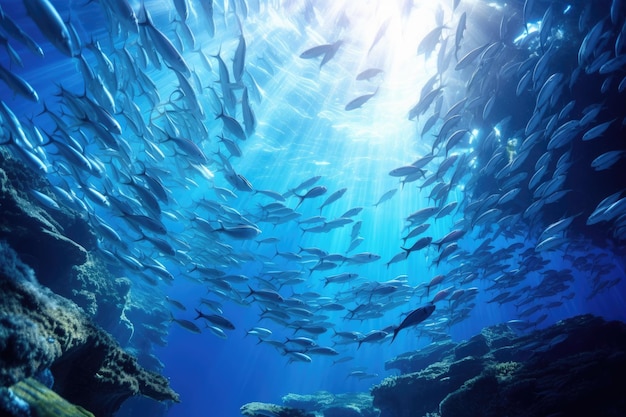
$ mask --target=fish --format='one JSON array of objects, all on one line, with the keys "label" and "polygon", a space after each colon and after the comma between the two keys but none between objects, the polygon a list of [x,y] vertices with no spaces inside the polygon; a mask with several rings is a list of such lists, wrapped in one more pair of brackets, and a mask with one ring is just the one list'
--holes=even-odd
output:
[{"label": "fish", "polygon": [[425,59],[428,59],[430,55],[434,50],[438,42],[439,43],[442,31],[446,26],[440,25],[431,30],[421,41],[418,46],[417,51],[418,56],[423,54],[425,57]]},{"label": "fish", "polygon": [[215,314],[208,314],[204,313],[197,309],[195,309],[197,315],[195,318],[195,320],[202,318],[213,324],[221,329],[234,330],[235,328],[234,324],[230,321],[222,316]]},{"label": "fish", "polygon": [[44,57],[44,53],[42,49],[32,37],[27,34],[20,26],[18,26],[12,18],[6,14],[4,12],[0,6],[0,25],[10,36],[26,46],[36,55],[40,57]]},{"label": "fish", "polygon": [[234,55],[233,62],[233,77],[237,83],[241,83],[244,71],[246,54],[246,42],[243,34],[240,34],[237,47]]},{"label": "fish", "polygon": [[406,257],[408,257],[412,252],[423,249],[427,247],[431,244],[432,240],[432,237],[423,237],[418,240],[409,248],[402,247],[400,248],[406,252]]},{"label": "fish", "polygon": [[152,44],[164,61],[173,69],[188,77],[192,74],[187,63],[181,54],[166,35],[154,26],[149,14],[142,3],[142,14],[144,19],[138,23],[146,29]]},{"label": "fish", "polygon": [[352,273],[342,273],[336,275],[328,276],[324,278],[324,287],[332,283],[342,283],[349,282],[355,280],[358,276],[358,274]]},{"label": "fish", "polygon": [[376,68],[369,68],[361,72],[356,76],[356,80],[369,80],[384,72],[382,69]]},{"label": "fish", "polygon": [[63,20],[56,9],[50,1],[46,0],[23,0],[28,15],[35,23],[41,32],[48,40],[52,44],[61,52],[67,56],[72,57],[75,51],[71,39],[69,31]]},{"label": "fish", "polygon": [[389,333],[381,330],[377,330],[369,333],[359,340],[358,343],[357,350],[360,348],[363,343],[369,343],[378,342],[382,340],[386,337],[387,337]]},{"label": "fish", "polygon": [[170,322],[174,322],[176,323],[183,328],[193,333],[197,333],[197,334],[201,333],[201,329],[195,324],[192,322],[188,320],[182,319],[178,319],[171,315]]},{"label": "fish", "polygon": [[203,15],[207,23],[206,28],[210,37],[213,38],[215,35],[215,28],[213,4],[213,0],[200,0],[199,2],[203,11]]},{"label": "fish", "polygon": [[39,98],[37,93],[31,85],[25,80],[21,77],[10,71],[0,64],[0,77],[15,94],[18,94],[34,102],[38,102]]},{"label": "fish", "polygon": [[370,54],[373,49],[379,42],[385,34],[387,29],[390,22],[390,19],[386,19],[380,26],[373,40],[371,45],[368,50],[368,55]]},{"label": "fish", "polygon": [[397,193],[398,189],[394,188],[384,193],[379,199],[373,206],[376,207],[381,204],[387,201],[388,201]]},{"label": "fish", "polygon": [[344,108],[345,111],[351,111],[361,107],[377,94],[378,90],[378,88],[375,92],[363,95],[356,98],[347,103]]},{"label": "fish", "polygon": [[347,189],[348,188],[343,188],[339,190],[330,195],[319,208],[320,212],[320,216],[321,215],[322,209],[330,204],[331,204],[339,199],[346,193]]},{"label": "fish", "polygon": [[458,51],[460,50],[460,46],[466,26],[467,13],[463,11],[463,13],[459,19],[457,26],[455,37],[455,58],[458,63]]},{"label": "fish", "polygon": [[256,238],[261,232],[259,228],[253,225],[249,224],[240,224],[233,226],[224,226],[222,222],[218,220],[220,227],[214,230],[216,232],[225,234],[234,239],[241,240],[251,240]]},{"label": "fish", "polygon": [[325,44],[316,46],[306,50],[299,55],[300,58],[305,59],[310,59],[319,57],[324,56],[320,64],[320,69],[325,64],[332,59],[342,44],[343,42],[339,40],[331,44]]},{"label": "fish", "polygon": [[296,204],[296,209],[300,206],[305,199],[315,198],[325,194],[327,192],[327,188],[324,186],[315,186],[307,191],[304,195],[299,195],[295,194],[297,198],[298,196],[299,201],[297,205]]},{"label": "fish", "polygon": [[615,164],[626,156],[626,151],[622,150],[616,150],[612,151],[608,151],[602,154],[597,157],[592,161],[591,166],[597,171],[601,171],[606,170],[612,168]]},{"label": "fish", "polygon": [[395,327],[393,331],[393,336],[390,343],[393,343],[399,332],[403,329],[417,325],[427,319],[432,315],[436,308],[434,304],[430,303],[420,307],[410,312],[405,319],[401,322],[399,326]]},{"label": "fish", "polygon": [[607,130],[610,126],[615,120],[615,119],[599,124],[588,130],[583,134],[582,139],[583,141],[587,141],[595,139],[602,136]]}]

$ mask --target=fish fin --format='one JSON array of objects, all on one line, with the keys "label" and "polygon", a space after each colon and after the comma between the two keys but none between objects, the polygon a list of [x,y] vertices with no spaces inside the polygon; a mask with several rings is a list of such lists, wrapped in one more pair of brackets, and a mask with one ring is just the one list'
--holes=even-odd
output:
[{"label": "fish fin", "polygon": [[396,337],[399,332],[400,328],[398,327],[393,329],[395,330],[394,331],[393,336],[391,340],[390,345],[394,341]]}]

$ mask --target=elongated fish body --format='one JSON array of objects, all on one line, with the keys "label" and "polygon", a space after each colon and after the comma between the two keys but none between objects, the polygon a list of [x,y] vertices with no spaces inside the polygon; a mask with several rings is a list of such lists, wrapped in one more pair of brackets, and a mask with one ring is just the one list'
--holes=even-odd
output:
[{"label": "elongated fish body", "polygon": [[346,104],[345,109],[346,111],[350,111],[361,107],[375,95],[377,91],[376,92],[360,96],[352,100],[348,103]]},{"label": "elongated fish body", "polygon": [[296,196],[300,199],[296,207],[296,208],[299,207],[302,202],[306,199],[314,198],[322,195],[326,193],[327,189],[325,186],[316,186],[311,189],[301,196],[296,194]]},{"label": "elongated fish body", "polygon": [[46,0],[23,0],[27,13],[39,28],[42,33],[59,51],[68,56],[73,56],[74,52],[69,31],[60,15],[50,1]]},{"label": "elongated fish body", "polygon": [[215,231],[225,234],[232,238],[242,240],[254,239],[261,233],[260,229],[252,225],[243,224],[229,227],[223,225],[220,221],[220,228],[216,229]]},{"label": "elongated fish body", "polygon": [[299,55],[300,58],[305,59],[310,59],[318,57],[324,55],[331,49],[332,45],[330,44],[326,44],[322,45],[316,46],[306,50]]},{"label": "elongated fish body", "polygon": [[343,188],[339,190],[330,195],[319,208],[321,214],[322,209],[332,203],[336,201],[344,195],[347,190],[347,188]]},{"label": "elongated fish body", "polygon": [[391,344],[395,339],[400,330],[413,326],[417,325],[425,320],[430,317],[436,308],[434,304],[428,304],[418,308],[409,313],[406,318],[402,321],[400,325],[394,329]]},{"label": "elongated fish body", "polygon": [[44,54],[42,48],[26,33],[7,15],[3,11],[0,7],[0,25],[9,35],[28,47],[33,53],[43,58]]},{"label": "elongated fish body", "polygon": [[39,98],[36,92],[30,84],[22,78],[5,68],[4,66],[0,65],[0,78],[17,94],[19,94],[31,100],[31,101],[38,102]]},{"label": "elongated fish body", "polygon": [[377,75],[382,73],[383,71],[382,69],[374,68],[368,68],[360,73],[356,76],[356,80],[369,80]]},{"label": "elongated fish body", "polygon": [[243,34],[239,36],[239,42],[234,56],[233,63],[233,75],[236,82],[240,83],[242,79],[245,64],[246,48],[246,42]]}]

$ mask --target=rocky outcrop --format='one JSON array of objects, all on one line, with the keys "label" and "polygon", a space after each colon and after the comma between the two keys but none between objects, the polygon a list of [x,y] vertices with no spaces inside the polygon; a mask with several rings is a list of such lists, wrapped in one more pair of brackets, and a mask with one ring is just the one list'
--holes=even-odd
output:
[{"label": "rocky outcrop", "polygon": [[490,327],[468,341],[440,351],[442,355],[438,360],[420,371],[387,378],[372,388],[373,405],[381,410],[381,417],[408,417],[435,415],[442,417],[493,417],[505,415],[511,417],[598,415],[611,416],[626,415],[626,404],[620,384],[626,372],[626,324],[619,322],[607,322],[597,317],[586,315],[564,320],[548,328],[523,336],[517,336],[505,325]]},{"label": "rocky outcrop", "polygon": [[172,390],[164,377],[147,371],[138,365],[136,359],[124,351],[110,335],[94,325],[85,313],[72,302],[39,285],[32,270],[20,261],[16,254],[5,242],[0,247],[0,329],[0,386],[8,387],[45,369],[50,369],[54,377],[53,390],[70,402],[83,407],[98,417],[111,416],[128,397],[139,395],[146,396],[159,401],[167,400],[178,401],[178,395]]},{"label": "rocky outcrop", "polygon": [[372,400],[371,396],[365,393],[356,393],[334,394],[322,391],[312,395],[288,394],[282,398],[283,405],[270,404],[255,402],[244,405],[241,409],[242,415],[251,417],[272,416],[289,417],[287,416],[320,417],[379,417],[379,411],[372,406]]},{"label": "rocky outcrop", "polygon": [[130,286],[128,280],[116,279],[110,275],[105,265],[94,255],[97,245],[97,238],[90,225],[84,218],[66,204],[58,204],[51,186],[44,177],[39,175],[11,156],[4,149],[0,150],[0,241],[6,241],[19,255],[20,259],[34,270],[39,282],[56,293],[73,301],[78,305],[98,323],[107,329],[113,329],[118,323],[125,305]]}]

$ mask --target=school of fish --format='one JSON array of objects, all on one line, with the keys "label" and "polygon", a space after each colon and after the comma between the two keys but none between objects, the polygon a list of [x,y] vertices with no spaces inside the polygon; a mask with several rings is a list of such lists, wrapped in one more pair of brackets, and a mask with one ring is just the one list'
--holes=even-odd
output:
[{"label": "school of fish", "polygon": [[[413,40],[416,55],[437,65],[425,84],[414,86],[415,104],[402,116],[416,124],[415,140],[430,150],[388,172],[399,181],[376,201],[363,201],[334,219],[322,214],[350,194],[350,187],[334,189],[324,176],[294,173],[289,189],[260,189],[240,171],[251,143],[264,140],[257,133],[266,122],[255,115],[270,98],[259,79],[280,72],[284,61],[268,52],[251,56],[249,46],[261,42],[247,35],[248,25],[267,15],[285,13],[296,33],[318,25],[322,5],[310,0],[171,0],[170,10],[153,19],[153,1],[98,0],[82,6],[101,18],[102,26],[90,32],[75,25],[82,12],[49,0],[24,0],[0,11],[0,42],[5,50],[0,67],[3,95],[0,107],[2,149],[49,180],[49,187],[32,190],[32,197],[50,210],[72,210],[88,221],[99,236],[98,256],[114,271],[133,278],[136,287],[163,309],[162,326],[174,323],[192,332],[212,331],[219,338],[232,338],[238,320],[223,315],[225,303],[258,310],[258,325],[245,331],[292,362],[312,362],[317,355],[339,357],[334,363],[347,362],[364,344],[394,341],[402,329],[417,328],[420,335],[436,342],[447,338],[448,329],[470,317],[480,294],[490,303],[515,305],[516,316],[508,324],[518,330],[533,329],[575,296],[571,287],[577,276],[586,277],[590,299],[622,282],[613,255],[626,240],[626,184],[622,175],[626,162],[624,97],[626,93],[626,7],[622,0],[591,2],[547,2],[528,0],[500,6],[455,0],[435,10],[427,36]],[[384,245],[398,248],[390,259],[357,248],[372,236],[361,236],[363,210],[382,210],[410,186],[428,196],[429,206],[406,206],[404,229]],[[43,99],[24,74],[22,54],[34,54],[45,68],[47,54],[61,53],[76,71],[66,79],[53,79],[57,97]],[[324,73],[351,48],[339,29],[326,42],[291,51],[288,60],[301,60]],[[372,91],[340,104],[344,112],[356,113],[381,98],[387,68],[366,67],[351,76]],[[301,237],[344,228],[352,230],[344,252],[300,244]],[[164,295],[171,284],[201,287],[194,316],[184,315],[188,306]],[[430,269],[385,278],[388,268],[417,257],[428,259]],[[362,59],[385,47],[388,20],[372,30]],[[139,332],[157,344],[164,338],[162,328],[146,325]],[[29,33],[10,13],[28,15],[40,33]],[[439,219],[450,219],[453,227],[441,236],[430,227]],[[486,20],[493,30],[476,39],[470,32]],[[339,14],[335,27],[350,26],[350,15]],[[205,49],[199,38],[208,36],[220,49]],[[359,369],[348,375],[362,380],[373,375]],[[401,11],[408,16],[417,6],[405,0]],[[376,268],[378,279],[367,278],[364,272]],[[250,264],[256,265],[254,274],[240,273]],[[553,268],[554,256],[569,267]],[[319,284],[320,292],[309,290],[312,280]],[[371,328],[381,321],[390,324],[383,328]]]}]

